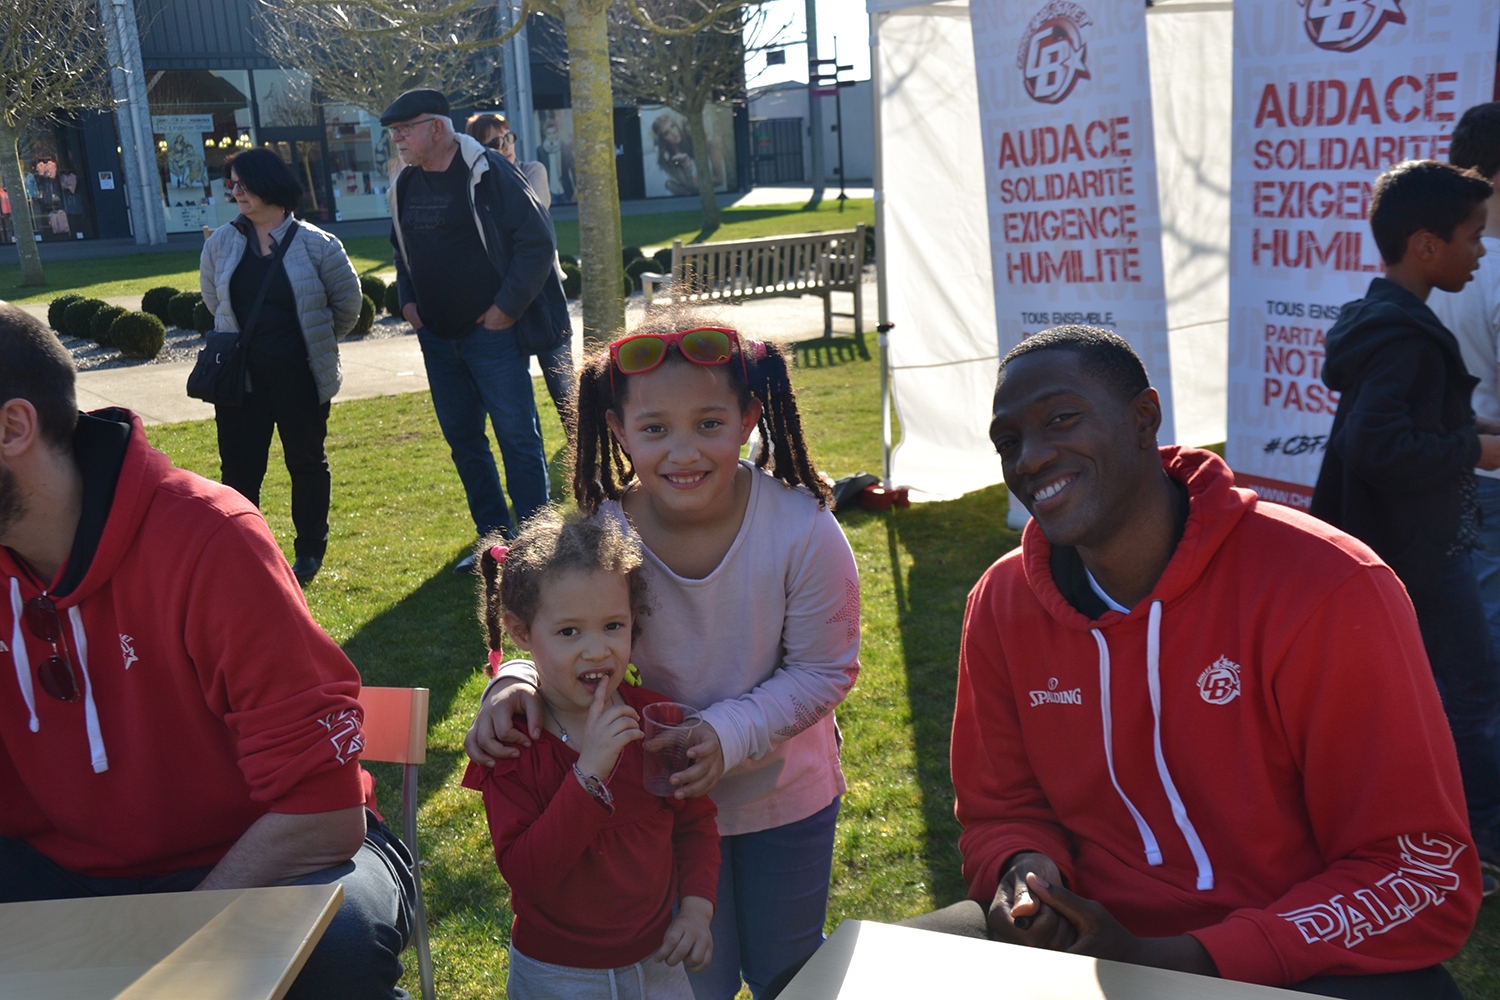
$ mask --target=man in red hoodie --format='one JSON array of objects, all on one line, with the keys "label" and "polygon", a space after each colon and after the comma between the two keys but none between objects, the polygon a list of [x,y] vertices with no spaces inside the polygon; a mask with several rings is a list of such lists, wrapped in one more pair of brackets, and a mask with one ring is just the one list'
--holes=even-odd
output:
[{"label": "man in red hoodie", "polygon": [[1459,997],[1441,962],[1462,947],[1480,903],[1480,872],[1468,828],[1455,754],[1410,603],[1396,575],[1359,541],[1292,509],[1257,502],[1215,454],[1157,444],[1160,403],[1135,352],[1114,333],[1065,326],[1028,339],[1002,361],[991,430],[1011,495],[1032,511],[1020,547],[993,564],[970,594],[964,626],[951,759],[969,900],[914,921],[918,926],[1340,997]]},{"label": "man in red hoodie", "polygon": [[148,445],[140,420],[122,409],[77,413],[72,360],[52,332],[18,308],[0,305],[0,587],[0,679],[0,773],[0,902],[290,884],[343,883],[344,903],[287,996],[299,998],[405,998],[397,987],[414,898],[410,856],[368,806],[374,788],[357,760],[361,745],[358,672],[310,616],[285,560],[257,510],[234,491],[178,469]]}]

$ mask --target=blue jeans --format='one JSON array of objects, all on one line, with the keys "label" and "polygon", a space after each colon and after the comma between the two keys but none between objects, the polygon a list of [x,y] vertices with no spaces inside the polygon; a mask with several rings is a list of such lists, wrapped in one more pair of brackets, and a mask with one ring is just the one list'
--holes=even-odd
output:
[{"label": "blue jeans", "polygon": [[1500,651],[1500,478],[1477,476],[1478,496],[1482,514],[1482,522],[1479,534],[1479,546],[1470,553],[1484,611],[1495,648]]},{"label": "blue jeans", "polygon": [[716,910],[711,925],[714,947],[711,965],[703,973],[689,975],[696,1000],[732,1000],[740,988],[741,976],[757,998],[781,971],[804,962],[823,942],[836,822],[841,800],[837,798],[828,806],[804,820],[753,833],[723,837]]},{"label": "blue jeans", "polygon": [[[529,371],[529,357],[520,350],[513,333],[477,327],[458,339],[443,339],[422,328],[418,333],[436,416],[463,484],[476,530],[480,535],[499,529],[510,531],[549,502],[548,472]],[[516,521],[512,521],[501,487],[499,472],[484,429],[488,414],[501,454]]]},{"label": "blue jeans", "polygon": [[1500,824],[1500,661],[1486,621],[1470,551],[1445,558],[1433,579],[1422,591],[1411,593],[1421,632],[1456,748],[1471,827],[1483,852],[1489,829]]},{"label": "blue jeans", "polygon": [[[394,833],[370,813],[365,843],[352,860],[294,881],[295,885],[342,883],[344,894],[342,905],[285,996],[291,1000],[408,1000],[408,994],[396,985],[403,971],[399,956],[414,930],[415,887],[411,857]],[[0,903],[40,900],[187,891],[197,886],[211,869],[197,868],[141,878],[94,878],[65,870],[20,839],[0,837]]]},{"label": "blue jeans", "polygon": [[546,386],[560,418],[566,428],[572,408],[575,380],[571,336],[554,349],[537,353],[536,357],[542,370]]}]

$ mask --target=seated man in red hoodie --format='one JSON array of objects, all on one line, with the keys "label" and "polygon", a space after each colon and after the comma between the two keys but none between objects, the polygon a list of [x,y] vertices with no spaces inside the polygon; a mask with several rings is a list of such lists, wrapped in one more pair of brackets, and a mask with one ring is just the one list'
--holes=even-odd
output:
[{"label": "seated man in red hoodie", "polygon": [[1480,903],[1480,870],[1468,829],[1456,757],[1410,602],[1396,576],[1362,543],[1321,522],[1233,487],[1228,466],[1206,450],[1156,446],[1161,407],[1138,357],[1124,340],[1103,330],[1064,326],[1025,340],[1002,361],[991,429],[1010,493],[1033,513],[1020,546],[991,566],[970,594],[964,626],[951,759],[969,900],[911,922],[918,926],[1332,996],[1458,998],[1457,988],[1441,965],[1466,941]]},{"label": "seated man in red hoodie", "polygon": [[0,580],[10,596],[0,606],[0,702],[0,902],[278,885],[343,883],[344,903],[287,995],[308,1000],[402,998],[399,954],[409,936],[415,893],[409,854],[375,814],[367,811],[374,785],[360,767],[359,673],[312,619],[291,571],[258,511],[234,491],[178,469],[147,443],[140,420],[122,409],[77,413],[72,360],[53,333],[22,310],[0,304]]}]

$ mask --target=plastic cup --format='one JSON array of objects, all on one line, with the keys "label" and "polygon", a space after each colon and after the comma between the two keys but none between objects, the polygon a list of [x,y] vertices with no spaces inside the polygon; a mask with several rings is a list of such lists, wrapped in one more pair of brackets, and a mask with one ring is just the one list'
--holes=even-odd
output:
[{"label": "plastic cup", "polygon": [[642,713],[644,738],[642,742],[643,758],[643,784],[648,793],[670,798],[676,789],[670,782],[671,775],[686,769],[694,762],[686,753],[695,742],[695,731],[703,721],[697,709],[676,702],[660,702],[646,705]]}]

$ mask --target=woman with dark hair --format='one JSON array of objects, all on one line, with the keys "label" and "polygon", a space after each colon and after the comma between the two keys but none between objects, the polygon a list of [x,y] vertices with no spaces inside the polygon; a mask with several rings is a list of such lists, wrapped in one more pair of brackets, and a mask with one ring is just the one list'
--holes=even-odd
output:
[{"label": "woman with dark hair", "polygon": [[258,505],[273,428],[279,432],[291,481],[296,579],[305,586],[320,569],[327,547],[331,481],[324,445],[331,400],[342,384],[337,340],[358,321],[363,298],[358,278],[338,238],[292,216],[303,190],[294,173],[273,151],[253,148],[237,155],[227,164],[227,187],[243,214],[214,232],[205,243],[200,262],[200,285],[205,303],[214,314],[217,331],[244,330],[248,389],[241,406],[216,406],[222,481]]}]

